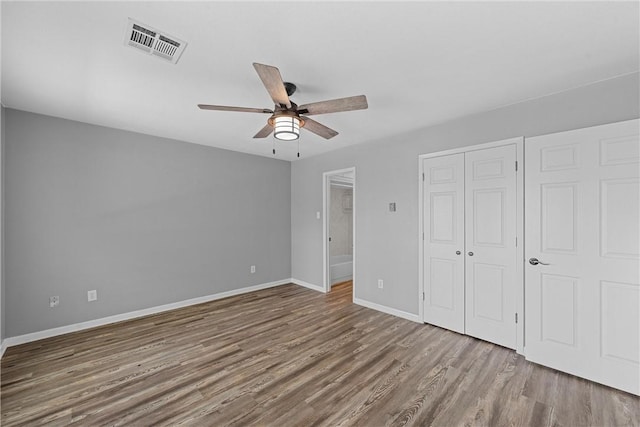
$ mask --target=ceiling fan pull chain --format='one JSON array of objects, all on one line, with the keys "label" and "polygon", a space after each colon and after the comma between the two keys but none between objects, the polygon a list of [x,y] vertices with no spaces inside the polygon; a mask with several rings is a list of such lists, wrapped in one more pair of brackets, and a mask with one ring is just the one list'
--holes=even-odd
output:
[{"label": "ceiling fan pull chain", "polygon": [[300,157],[299,148],[299,144],[300,140],[298,138],[297,142],[298,146],[297,155],[298,159]]},{"label": "ceiling fan pull chain", "polygon": [[273,140],[273,148],[272,150],[274,156],[276,154],[275,145],[275,140]]}]

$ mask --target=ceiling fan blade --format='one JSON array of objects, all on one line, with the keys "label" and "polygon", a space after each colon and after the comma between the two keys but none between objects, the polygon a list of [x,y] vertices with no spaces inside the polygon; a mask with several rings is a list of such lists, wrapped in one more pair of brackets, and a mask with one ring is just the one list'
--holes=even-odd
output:
[{"label": "ceiling fan blade", "polygon": [[273,111],[269,109],[251,108],[240,107],[224,106],[213,105],[203,104],[198,104],[198,108],[205,110],[228,111],[241,112],[245,112],[262,113],[273,114]]},{"label": "ceiling fan blade", "polygon": [[305,129],[322,137],[326,139],[329,139],[339,134],[338,132],[324,125],[323,125],[316,121],[306,117],[303,117],[304,123],[303,129]]},{"label": "ceiling fan blade", "polygon": [[271,66],[257,63],[253,63],[253,65],[268,92],[276,105],[281,105],[279,106],[289,108],[292,106],[288,96],[281,76],[278,68]]},{"label": "ceiling fan blade", "polygon": [[365,95],[358,95],[360,96],[355,96],[331,100],[317,102],[304,105],[298,107],[298,113],[308,115],[331,113],[336,112],[349,111],[363,109],[367,109],[368,105],[367,100]]},{"label": "ceiling fan blade", "polygon": [[272,125],[267,124],[257,133],[255,134],[253,138],[265,138],[270,135],[273,131],[274,129]]}]

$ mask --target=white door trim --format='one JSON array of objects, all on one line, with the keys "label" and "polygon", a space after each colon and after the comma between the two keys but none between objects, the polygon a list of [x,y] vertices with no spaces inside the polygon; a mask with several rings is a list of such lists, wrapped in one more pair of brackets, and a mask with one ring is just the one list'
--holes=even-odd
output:
[{"label": "white door trim", "polygon": [[524,142],[524,136],[520,137],[517,137],[496,141],[484,143],[463,147],[452,149],[429,153],[419,155],[419,161],[426,158],[446,156],[446,155],[463,153],[491,148],[500,147],[506,145],[512,144],[516,144],[519,142]]},{"label": "white door trim", "polygon": [[419,285],[418,289],[419,311],[419,318],[424,320],[424,307],[423,303],[425,290],[424,275],[424,252],[422,240],[424,236],[423,217],[424,174],[423,165],[424,159],[474,151],[514,144],[516,148],[516,159],[518,166],[516,176],[517,210],[516,214],[517,232],[517,254],[516,273],[518,280],[516,287],[516,298],[517,304],[516,311],[518,315],[516,346],[516,352],[524,355],[524,225],[524,137],[516,137],[503,140],[464,147],[420,155],[418,157],[418,179],[419,213],[418,217],[419,227],[418,241],[419,267]]},{"label": "white door trim", "polygon": [[353,280],[353,285],[352,298],[355,299],[356,279],[356,188],[356,181],[357,179],[355,166],[347,168],[329,171],[323,173],[323,209],[322,214],[323,234],[323,289],[325,293],[329,292],[331,287],[329,270],[330,266],[329,259],[328,232],[329,234],[329,209],[330,181],[332,176],[352,172],[353,176],[352,203],[352,213],[353,253],[352,258]]}]

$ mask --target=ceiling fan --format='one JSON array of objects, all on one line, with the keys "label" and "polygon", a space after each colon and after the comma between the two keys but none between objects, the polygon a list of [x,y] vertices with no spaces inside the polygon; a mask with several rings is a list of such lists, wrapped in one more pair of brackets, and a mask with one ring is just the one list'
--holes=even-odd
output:
[{"label": "ceiling fan", "polygon": [[308,117],[312,115],[364,109],[368,108],[366,96],[362,95],[317,102],[299,106],[288,98],[296,91],[296,86],[292,83],[284,82],[277,67],[256,63],[252,63],[268,92],[275,104],[274,109],[267,109],[198,104],[199,108],[205,110],[247,112],[271,114],[266,124],[253,138],[265,138],[273,132],[276,139],[285,140],[295,140],[299,138],[300,128],[303,128],[326,139],[336,136],[338,132]]}]

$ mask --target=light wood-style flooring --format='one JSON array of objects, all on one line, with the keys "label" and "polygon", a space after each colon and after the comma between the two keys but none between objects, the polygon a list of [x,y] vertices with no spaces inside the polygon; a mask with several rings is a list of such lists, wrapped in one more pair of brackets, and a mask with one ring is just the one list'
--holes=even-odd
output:
[{"label": "light wood-style flooring", "polygon": [[411,425],[458,426],[475,425],[500,426],[640,426],[640,402],[638,397],[527,362],[511,350],[432,326],[415,323],[352,304],[351,283],[345,283],[326,295],[294,285],[286,285],[9,348],[1,361],[1,425],[117,425],[276,426]]}]

